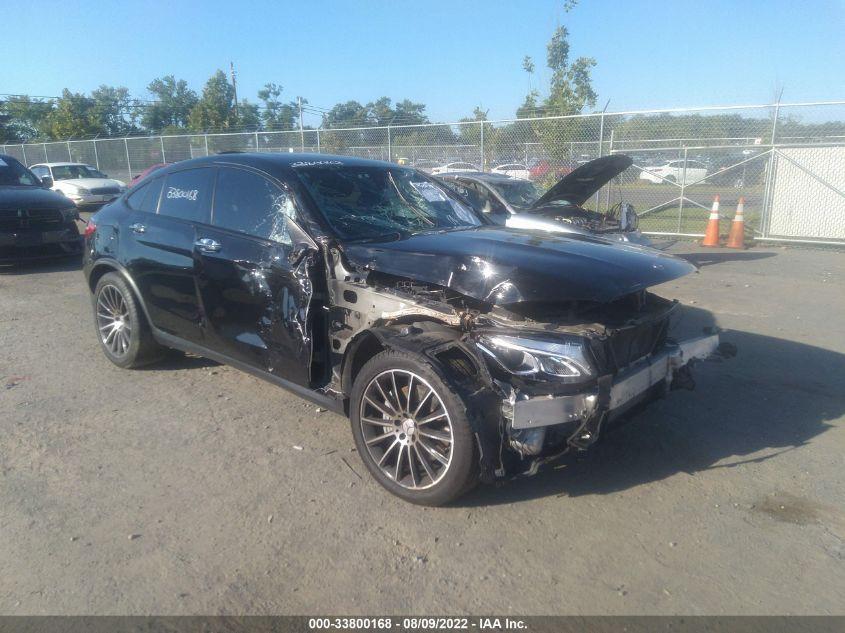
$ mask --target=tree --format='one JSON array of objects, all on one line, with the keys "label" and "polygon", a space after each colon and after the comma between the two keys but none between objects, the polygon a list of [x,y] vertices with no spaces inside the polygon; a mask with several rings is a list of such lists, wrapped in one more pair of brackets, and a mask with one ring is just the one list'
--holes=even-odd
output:
[{"label": "tree", "polygon": [[231,129],[237,125],[237,118],[234,111],[234,88],[228,81],[226,74],[221,70],[217,70],[215,74],[207,81],[200,98],[191,110],[188,119],[189,128],[194,131],[223,131]]},{"label": "tree", "polygon": [[272,83],[266,83],[264,88],[258,91],[258,98],[265,104],[261,117],[265,130],[293,130],[298,124],[298,104],[294,102],[283,102],[280,98],[283,91],[282,86]]},{"label": "tree", "polygon": [[187,127],[190,113],[198,101],[197,94],[189,88],[185,80],[176,80],[172,74],[161,78],[154,79],[147,87],[148,92],[155,98],[155,102],[145,107],[141,122],[144,128],[151,131],[158,131],[167,128],[182,128]]},{"label": "tree", "polygon": [[103,135],[105,131],[93,115],[95,100],[81,93],[72,93],[68,89],[64,89],[60,98],[55,102],[55,106],[46,117],[46,129],[50,137],[56,139],[82,138]]},{"label": "tree", "polygon": [[113,87],[102,85],[92,92],[90,97],[92,102],[88,115],[91,125],[98,129],[97,133],[106,136],[117,136],[126,135],[138,129],[136,124],[137,118],[137,102],[131,99],[127,87]]},{"label": "tree", "polygon": [[0,138],[12,141],[26,141],[41,137],[49,137],[47,118],[54,105],[52,101],[46,101],[34,100],[25,95],[14,95],[6,98],[0,105],[0,116],[2,120],[0,124]]},{"label": "tree", "polygon": [[[552,73],[547,97],[542,102],[542,113],[546,115],[572,115],[581,114],[585,107],[595,107],[597,95],[592,86],[591,70],[596,64],[596,59],[581,56],[570,63],[569,33],[565,26],[557,26],[547,46],[547,64]],[[578,119],[551,119],[533,123],[534,134],[540,138],[547,154],[560,164],[574,159],[570,154],[573,141],[591,140],[594,135],[591,122]],[[531,90],[518,110],[518,116],[530,116],[536,112],[539,95],[534,91]],[[564,7],[567,11],[574,6],[575,2],[567,2]]]}]

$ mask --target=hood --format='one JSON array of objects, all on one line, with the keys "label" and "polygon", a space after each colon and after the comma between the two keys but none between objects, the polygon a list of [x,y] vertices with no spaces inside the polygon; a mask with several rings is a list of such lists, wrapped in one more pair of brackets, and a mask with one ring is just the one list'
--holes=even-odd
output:
[{"label": "hood", "polygon": [[468,297],[497,305],[505,305],[531,301],[593,301],[605,303],[627,294],[678,278],[696,270],[694,266],[682,259],[639,246],[610,242],[589,236],[554,234],[518,230],[496,226],[486,226],[473,229],[414,235],[404,239],[374,243],[348,243],[343,245],[343,251],[352,263],[364,268],[450,288]]},{"label": "hood", "polygon": [[60,187],[63,185],[69,185],[81,187],[88,189],[106,187],[120,187],[124,186],[123,183],[114,179],[106,178],[79,178],[77,179],[64,179],[53,182],[55,186]]},{"label": "hood", "polygon": [[532,204],[531,209],[536,209],[559,200],[564,200],[576,205],[580,206],[608,182],[633,164],[633,158],[622,154],[614,154],[593,160],[575,169],[550,188],[545,194]]},{"label": "hood", "polygon": [[64,196],[54,191],[34,186],[0,186],[0,209],[6,210],[31,209],[59,210],[73,207],[73,203]]}]

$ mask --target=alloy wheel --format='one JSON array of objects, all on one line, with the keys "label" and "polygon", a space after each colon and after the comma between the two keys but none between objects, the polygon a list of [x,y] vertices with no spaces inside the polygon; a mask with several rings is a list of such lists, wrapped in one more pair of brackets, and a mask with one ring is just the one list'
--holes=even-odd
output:
[{"label": "alloy wheel", "polygon": [[384,475],[405,488],[418,490],[432,487],[444,477],[452,462],[453,446],[453,432],[450,416],[442,400],[433,387],[424,379],[411,371],[394,369],[382,372],[372,379],[364,391],[360,406],[360,423],[364,442],[371,458]]},{"label": "alloy wheel", "polygon": [[113,355],[119,357],[125,355],[129,349],[132,333],[128,303],[119,289],[113,285],[105,285],[101,289],[97,299],[96,313],[98,330],[103,344]]}]

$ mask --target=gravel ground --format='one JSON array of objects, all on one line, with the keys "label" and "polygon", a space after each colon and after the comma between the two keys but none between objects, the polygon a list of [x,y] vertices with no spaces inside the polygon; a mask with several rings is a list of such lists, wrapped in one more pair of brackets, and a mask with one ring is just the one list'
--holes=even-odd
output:
[{"label": "gravel ground", "polygon": [[734,359],[706,362],[696,367],[697,391],[673,392],[588,453],[530,479],[477,490],[453,507],[433,509],[412,506],[390,496],[368,477],[355,452],[346,421],[253,377],[201,359],[178,356],[152,368],[128,372],[110,365],[97,346],[87,292],[77,262],[31,266],[0,274],[0,614],[320,614],[335,613],[696,614],[845,613],[845,483],[845,319],[845,253],[819,250],[756,248],[747,252],[705,251],[686,242],[668,246],[699,263],[702,272],[657,289],[685,304],[678,332],[695,332],[703,323],[716,322],[740,351]]}]

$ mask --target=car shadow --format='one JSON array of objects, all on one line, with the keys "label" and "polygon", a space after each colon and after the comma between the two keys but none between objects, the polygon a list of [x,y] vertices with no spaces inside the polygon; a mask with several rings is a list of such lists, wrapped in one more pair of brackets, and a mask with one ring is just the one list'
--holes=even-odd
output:
[{"label": "car shadow", "polygon": [[[741,331],[723,331],[720,338],[738,348],[736,357],[701,361],[692,369],[697,385],[695,391],[675,391],[636,414],[622,426],[605,432],[600,442],[585,453],[565,455],[556,465],[549,464],[534,477],[518,478],[501,487],[483,486],[456,503],[461,506],[480,506],[514,503],[544,497],[612,494],[683,473],[692,474],[712,469],[733,468],[770,459],[784,452],[798,450],[831,427],[830,423],[845,415],[845,354],[787,340]],[[692,314],[686,326],[701,321],[701,314]]]},{"label": "car shadow", "polygon": [[673,253],[678,257],[683,258],[698,267],[703,267],[727,262],[740,261],[752,261],[766,259],[771,257],[775,257],[778,253],[770,252],[760,252],[738,251],[727,252],[723,251],[714,251],[712,252],[680,253]]},{"label": "car shadow", "polygon": [[27,260],[21,260],[17,262],[5,263],[0,264],[0,275],[13,275],[36,274],[73,271],[82,269],[82,255],[74,255],[72,256],[57,256],[48,258]]},{"label": "car shadow", "polygon": [[221,364],[210,359],[192,354],[185,353],[174,349],[168,349],[162,359],[152,364],[143,366],[136,369],[136,371],[144,371],[148,370],[157,371],[180,371],[205,368],[218,366]]}]

